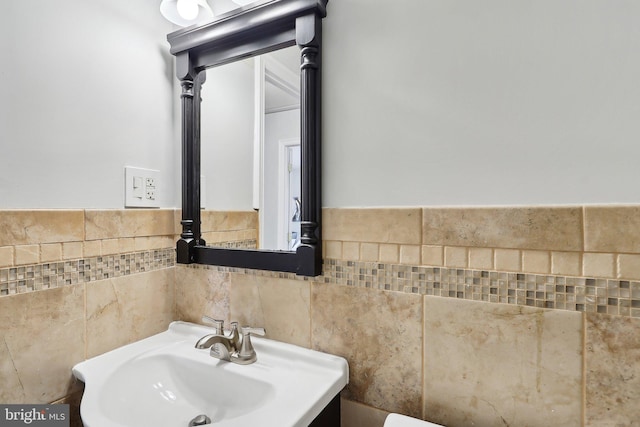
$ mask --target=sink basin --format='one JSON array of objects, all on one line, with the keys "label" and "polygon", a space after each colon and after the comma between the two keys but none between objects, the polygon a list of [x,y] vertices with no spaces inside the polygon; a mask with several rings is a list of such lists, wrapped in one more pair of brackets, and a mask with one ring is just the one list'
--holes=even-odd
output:
[{"label": "sink basin", "polygon": [[193,346],[199,338],[213,331],[209,328],[185,322],[173,322],[165,332],[117,349],[78,364],[73,369],[74,375],[86,384],[81,404],[81,415],[85,427],[186,427],[197,415],[205,415],[211,419],[211,426],[233,426],[296,427],[308,426],[348,382],[348,364],[343,358],[267,339],[252,336],[252,342],[259,359],[251,365],[238,365],[210,357],[208,350],[198,350]]},{"label": "sink basin", "polygon": [[[198,414],[205,414],[213,420],[225,420],[235,418],[257,409],[274,398],[275,388],[269,383],[241,375],[237,375],[221,366],[214,369],[196,358],[178,357],[173,354],[147,354],[133,359],[125,364],[104,382],[101,394],[115,398],[99,401],[105,414],[111,414],[112,419],[121,425],[163,425],[181,425],[185,415],[191,418]],[[140,406],[141,401],[150,406]],[[233,398],[241,395],[241,399]]]}]

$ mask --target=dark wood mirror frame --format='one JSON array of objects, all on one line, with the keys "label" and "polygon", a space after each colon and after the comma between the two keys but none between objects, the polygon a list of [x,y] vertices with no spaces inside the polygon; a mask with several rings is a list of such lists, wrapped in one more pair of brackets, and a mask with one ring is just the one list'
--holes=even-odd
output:
[{"label": "dark wood mirror frame", "polygon": [[[316,276],[322,274],[321,209],[321,103],[321,60],[322,20],[326,15],[327,0],[264,0],[250,5],[214,19],[210,22],[176,31],[167,36],[172,54],[176,56],[176,74],[181,83],[182,137],[182,232],[177,244],[177,262],[184,264],[192,263],[288,272],[304,276]],[[201,166],[200,161],[200,90],[205,78],[205,69],[294,45],[300,46],[301,103],[301,242],[295,252],[251,249],[227,249],[207,246],[201,236],[200,191]]]}]

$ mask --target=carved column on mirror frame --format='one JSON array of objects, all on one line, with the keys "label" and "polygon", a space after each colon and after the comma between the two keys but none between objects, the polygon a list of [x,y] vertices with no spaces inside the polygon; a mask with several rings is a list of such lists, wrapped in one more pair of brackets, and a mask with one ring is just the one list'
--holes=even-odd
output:
[{"label": "carved column on mirror frame", "polygon": [[182,216],[181,224],[182,228],[181,238],[178,241],[176,246],[177,256],[177,262],[183,264],[189,264],[193,262],[192,250],[196,244],[196,237],[194,233],[194,219],[193,206],[191,203],[193,196],[192,169],[193,171],[193,129],[192,125],[193,117],[194,89],[194,82],[191,76],[186,76],[181,82],[182,91],[181,96],[182,122]]},{"label": "carved column on mirror frame", "polygon": [[193,217],[194,222],[193,227],[194,236],[197,245],[207,245],[201,234],[201,141],[201,123],[202,87],[206,80],[206,70],[202,70],[198,74],[195,80],[194,90],[193,115],[193,129],[194,133],[193,146],[193,165],[191,181],[193,185],[192,201],[190,205],[194,206]]},{"label": "carved column on mirror frame", "polygon": [[[320,170],[319,161],[320,157],[319,144],[320,138],[319,131],[319,116],[320,112],[319,99],[319,50],[316,45],[302,46],[301,53],[301,82],[302,88],[301,115],[308,120],[301,120],[302,126],[301,132],[302,140],[301,149],[302,165],[308,165],[310,156],[315,156],[316,162],[316,172]],[[319,197],[313,198],[309,197],[302,200],[301,245],[317,245],[319,236],[318,218],[319,212],[320,195],[319,180],[317,174],[302,173],[302,182],[303,194],[315,194]]]}]

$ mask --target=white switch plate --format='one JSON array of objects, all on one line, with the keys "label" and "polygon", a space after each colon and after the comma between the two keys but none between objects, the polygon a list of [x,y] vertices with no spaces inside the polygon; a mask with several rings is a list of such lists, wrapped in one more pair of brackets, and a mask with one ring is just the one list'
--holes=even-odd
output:
[{"label": "white switch plate", "polygon": [[159,194],[159,176],[160,172],[156,170],[125,166],[125,207],[133,208],[136,207],[155,208],[160,207]]}]

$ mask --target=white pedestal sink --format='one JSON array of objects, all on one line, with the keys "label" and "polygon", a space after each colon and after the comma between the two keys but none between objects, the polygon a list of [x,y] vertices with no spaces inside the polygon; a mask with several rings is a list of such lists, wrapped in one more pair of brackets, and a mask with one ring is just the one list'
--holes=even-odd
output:
[{"label": "white pedestal sink", "polygon": [[258,359],[254,364],[239,365],[212,358],[207,350],[199,350],[193,347],[198,338],[212,332],[211,328],[184,322],[173,322],[165,332],[117,349],[78,364],[73,369],[74,375],[86,384],[81,406],[81,415],[85,427],[186,427],[197,415],[205,415],[211,419],[211,426],[303,427],[309,425],[333,399],[348,382],[348,364],[343,358],[263,338],[251,337]]}]

